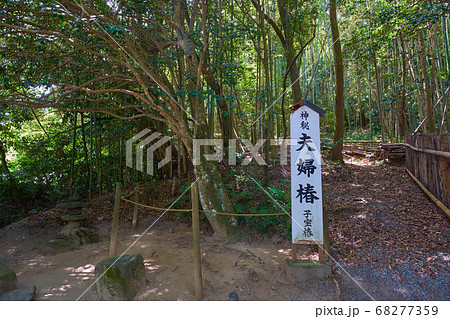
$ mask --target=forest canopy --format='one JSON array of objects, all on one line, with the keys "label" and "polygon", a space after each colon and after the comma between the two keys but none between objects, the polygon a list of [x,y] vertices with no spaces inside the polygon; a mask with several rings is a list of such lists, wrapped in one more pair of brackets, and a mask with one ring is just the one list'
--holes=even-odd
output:
[{"label": "forest canopy", "polygon": [[[400,142],[408,132],[448,132],[450,127],[448,105],[450,74],[449,38],[450,10],[448,1],[379,1],[209,0],[49,1],[12,1],[0,0],[0,151],[2,167],[0,200],[26,213],[32,207],[42,207],[67,195],[75,185],[90,195],[112,189],[116,181],[127,183],[168,178],[176,173],[166,169],[153,176],[145,176],[125,166],[125,141],[146,127],[170,137],[177,158],[175,171],[191,171],[192,139],[221,138],[227,151],[229,139],[249,139],[254,146],[259,138],[271,139],[289,136],[289,107],[304,98],[329,111],[321,123],[323,139],[334,139],[327,144],[337,150],[343,139],[380,139],[387,142]],[[198,179],[203,209],[235,212],[225,188],[223,174],[216,163],[203,161],[193,172]],[[221,236],[227,238],[233,231],[227,218],[209,217],[214,230]],[[264,158],[275,163],[280,156],[268,147],[263,147]],[[267,185],[267,168],[261,167],[255,170]],[[242,157],[246,151],[239,141],[238,150]]]}]

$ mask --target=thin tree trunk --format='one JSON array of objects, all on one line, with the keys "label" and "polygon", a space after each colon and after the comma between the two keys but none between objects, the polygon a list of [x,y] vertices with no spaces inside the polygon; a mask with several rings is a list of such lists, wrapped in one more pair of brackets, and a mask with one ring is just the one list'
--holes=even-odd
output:
[{"label": "thin tree trunk", "polygon": [[[441,96],[441,88],[438,79],[437,75],[438,69],[437,62],[439,58],[438,54],[437,53],[437,24],[435,24],[430,32],[430,38],[431,44],[430,48],[431,52],[431,72],[432,88],[431,92],[436,92],[436,100],[439,100]],[[441,104],[440,105],[440,113],[442,116],[444,107],[443,108],[444,103],[443,103]],[[435,100],[433,98],[433,105]]]},{"label": "thin tree trunk", "polygon": [[89,117],[90,117],[89,128],[90,149],[90,153],[89,164],[90,162],[89,169],[89,200],[91,200],[92,192],[92,187],[93,167],[93,133],[92,129],[93,121],[93,114],[94,113],[90,112]]},{"label": "thin tree trunk", "polygon": [[376,80],[377,94],[376,99],[377,97],[377,103],[379,110],[380,125],[381,129],[382,139],[382,143],[385,143],[385,132],[384,117],[383,110],[381,104],[381,95],[380,78],[378,70],[377,60],[376,55],[373,60],[375,71]]},{"label": "thin tree trunk", "polygon": [[423,83],[423,87],[425,100],[426,109],[427,123],[428,133],[434,133],[435,131],[433,108],[431,98],[430,86],[429,84],[426,59],[426,54],[424,42],[423,37],[423,30],[418,30],[419,50],[419,57]]},{"label": "thin tree trunk", "polygon": [[69,184],[72,192],[72,190],[74,179],[74,167],[75,159],[76,151],[75,153],[76,147],[76,139],[77,119],[77,112],[74,112],[74,121],[73,132],[72,151],[71,159],[70,176],[70,180]]},{"label": "thin tree trunk", "polygon": [[343,162],[343,152],[342,154],[343,146],[344,120],[344,81],[343,58],[337,20],[337,9],[336,0],[330,0],[330,24],[332,33],[335,64],[336,86],[335,109],[334,143],[331,156],[333,160]]},{"label": "thin tree trunk", "polygon": [[[216,212],[225,212],[234,213],[233,207],[227,196],[227,192],[223,184],[222,177],[217,167],[217,162],[208,162],[201,156],[199,165],[194,165],[194,172],[197,178],[199,189],[200,200],[205,211]],[[207,117],[205,112],[204,101],[201,96],[195,97],[190,95],[189,100],[193,119],[198,123],[195,127],[193,135],[187,127],[180,126],[180,135],[183,139],[183,143],[188,149],[191,160],[193,157],[193,143],[192,139],[206,139],[209,135]],[[192,91],[201,91],[201,87],[199,83],[199,62],[198,58],[190,53],[195,51],[191,42],[186,41],[184,48],[186,54],[185,58],[186,76],[187,74],[186,89]],[[217,236],[222,239],[230,238],[235,232],[230,223],[227,216],[212,214],[207,214],[208,220]],[[180,7],[180,1],[175,1],[176,9],[175,22],[184,28],[184,18],[182,18]],[[182,30],[177,30],[177,37],[181,39],[186,37]],[[212,152],[211,148],[207,147],[205,152],[211,154]]]},{"label": "thin tree trunk", "polygon": [[[95,125],[95,144],[96,152],[97,174],[97,184],[99,195],[103,194],[102,193],[102,177],[101,158],[101,135],[102,131],[101,128],[99,133],[98,131],[98,127],[99,126]],[[96,125],[96,115],[94,112],[94,119]],[[136,172],[136,170],[133,171]]]},{"label": "thin tree trunk", "polygon": [[399,41],[401,49],[402,67],[402,91],[401,95],[400,114],[400,129],[402,138],[406,138],[405,137],[407,131],[406,112],[406,80],[407,70],[406,57],[405,48],[402,35],[403,34],[399,33]]},{"label": "thin tree trunk", "polygon": [[[260,10],[260,20],[261,34],[263,43],[263,47],[264,53],[262,62],[264,69],[264,80],[265,78],[264,87],[264,103],[261,105],[264,106],[261,110],[265,113],[264,109],[268,107],[269,94],[270,88],[270,80],[268,50],[267,36],[265,30],[264,21],[265,21],[262,13],[264,10],[264,4],[263,6],[263,10]],[[271,139],[270,138],[267,120],[263,120],[267,117],[264,115],[262,119],[261,119],[264,126],[262,129],[263,138],[267,140]],[[263,184],[267,188],[269,181],[269,169],[268,165],[263,165],[263,173],[264,177]],[[266,163],[269,163],[269,155],[270,157],[269,148],[268,142],[267,144],[263,146],[263,151]],[[267,111],[270,115],[271,110]],[[270,124],[270,118],[269,121]]]},{"label": "thin tree trunk", "polygon": [[83,147],[85,155],[85,162],[86,168],[88,171],[90,166],[89,162],[89,158],[87,146],[85,130],[84,119],[84,114],[82,113],[80,113],[81,117],[82,136],[83,142]]}]

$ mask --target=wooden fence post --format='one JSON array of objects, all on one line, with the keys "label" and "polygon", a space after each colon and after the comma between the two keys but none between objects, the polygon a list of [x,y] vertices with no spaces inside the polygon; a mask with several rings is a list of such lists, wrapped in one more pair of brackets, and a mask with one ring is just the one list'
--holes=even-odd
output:
[{"label": "wooden fence post", "polygon": [[[450,160],[441,157],[440,161],[440,165],[442,181],[442,192],[443,194],[442,199],[445,206],[450,207]],[[450,152],[450,134],[441,134],[440,139],[440,150],[444,152]]]},{"label": "wooden fence post", "polygon": [[198,187],[195,182],[191,187],[192,211],[193,242],[194,268],[194,282],[195,296],[197,300],[201,300],[203,297],[202,276],[201,263],[200,238],[199,210],[198,199]]},{"label": "wooden fence post", "polygon": [[318,246],[319,258],[319,262],[320,264],[324,264],[325,263],[324,256],[324,246],[323,246],[319,244]]},{"label": "wooden fence post", "polygon": [[138,209],[139,205],[137,203],[139,202],[140,194],[140,190],[139,185],[137,188],[136,186],[134,200],[136,204],[134,204],[133,216],[132,223],[132,229],[136,229],[137,223]]},{"label": "wooden fence post", "polygon": [[297,245],[296,243],[292,243],[292,247],[291,251],[292,255],[292,262],[295,263],[297,262]]},{"label": "wooden fence post", "polygon": [[118,228],[119,220],[120,207],[121,195],[121,183],[117,183],[116,186],[115,197],[113,215],[110,244],[109,255],[111,257],[116,255],[117,241]]}]

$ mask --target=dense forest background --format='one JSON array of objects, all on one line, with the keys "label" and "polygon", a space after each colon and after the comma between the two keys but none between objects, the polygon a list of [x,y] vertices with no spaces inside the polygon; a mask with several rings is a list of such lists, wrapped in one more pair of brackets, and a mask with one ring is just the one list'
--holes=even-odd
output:
[{"label": "dense forest background", "polygon": [[[75,188],[88,198],[112,189],[117,181],[128,184],[176,179],[177,189],[186,188],[189,173],[200,179],[200,192],[207,200],[201,203],[206,210],[216,209],[225,211],[274,210],[273,206],[245,207],[250,191],[236,191],[230,184],[242,183],[241,167],[223,168],[228,161],[219,164],[203,162],[194,170],[191,163],[193,138],[222,138],[227,151],[229,139],[236,139],[239,161],[248,152],[241,140],[248,139],[255,145],[257,140],[289,137],[290,106],[304,98],[327,110],[326,116],[321,120],[323,145],[333,149],[332,159],[342,160],[342,140],[381,140],[385,142],[401,142],[405,134],[415,132],[449,132],[448,90],[450,79],[449,31],[450,27],[450,10],[448,1],[395,0],[365,1],[222,0],[38,1],[1,1],[0,12],[0,173],[0,226],[32,213],[31,209],[43,209],[70,195]],[[125,142],[145,127],[169,137],[174,161],[151,176],[125,166]],[[290,197],[269,183],[268,167],[251,164],[246,172],[269,188],[274,196],[288,204]],[[281,225],[270,218],[258,220],[257,228],[282,232],[289,229],[287,222]],[[271,165],[280,165],[277,149],[263,146],[263,157]],[[215,230],[224,236],[230,232],[227,220],[210,221]]]}]

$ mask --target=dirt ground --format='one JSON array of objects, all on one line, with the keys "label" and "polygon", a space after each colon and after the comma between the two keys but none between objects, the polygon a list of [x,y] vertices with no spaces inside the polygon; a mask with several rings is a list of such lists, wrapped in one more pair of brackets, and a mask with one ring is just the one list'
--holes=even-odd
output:
[{"label": "dirt ground", "polygon": [[[450,236],[449,219],[429,201],[400,166],[390,165],[375,165],[362,161],[352,161],[343,166],[328,164],[323,167],[323,178],[326,207],[330,222],[332,250],[328,264],[332,266],[333,275],[326,278],[299,282],[292,281],[287,277],[285,260],[290,254],[290,241],[251,233],[246,240],[225,244],[215,239],[208,226],[203,225],[201,239],[203,278],[206,300],[228,300],[230,292],[236,292],[241,300],[372,300],[449,300],[449,280],[450,254],[448,244]],[[17,274],[19,287],[37,285],[36,300],[98,300],[93,284],[95,265],[108,256],[110,220],[99,217],[98,211],[111,211],[112,205],[109,195],[92,206],[98,209],[91,211],[96,220],[89,222],[89,228],[99,233],[100,242],[79,247],[71,251],[52,256],[41,249],[46,241],[56,237],[62,224],[56,211],[40,212],[40,218],[29,218],[0,229],[0,267],[11,267]],[[141,234],[158,218],[158,214],[144,213],[140,219],[137,230],[131,230],[129,219],[121,219],[118,247],[118,253],[127,250],[126,254],[142,254],[147,270],[147,284],[136,300],[194,300],[193,289],[192,233],[190,224],[163,217],[140,238]]]},{"label": "dirt ground", "polygon": [[[331,279],[316,280],[317,289],[312,291],[303,285],[296,285],[288,281],[285,272],[285,259],[290,250],[288,243],[274,245],[269,239],[259,243],[243,242],[224,244],[210,236],[201,236],[203,280],[205,291],[205,300],[228,300],[229,293],[237,292],[240,300],[324,300],[337,298],[335,284]],[[1,243],[3,248],[0,257],[0,266],[8,266],[16,271],[18,279],[18,286],[37,285],[36,300],[97,300],[95,287],[89,288],[93,282],[95,265],[108,256],[109,243],[107,239],[108,221],[96,226],[102,237],[101,243],[85,245],[71,251],[54,255],[42,255],[40,251],[44,242],[56,235],[55,231],[46,226],[20,222],[9,226],[8,230],[2,229]],[[141,254],[144,258],[147,274],[147,287],[136,299],[141,300],[194,300],[193,279],[192,233],[190,225],[163,219],[157,222],[126,254]],[[156,220],[157,216],[149,215],[141,220],[137,230],[125,230],[120,233],[118,244],[118,251],[123,252]]]}]

